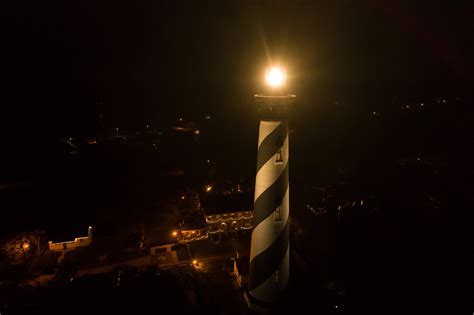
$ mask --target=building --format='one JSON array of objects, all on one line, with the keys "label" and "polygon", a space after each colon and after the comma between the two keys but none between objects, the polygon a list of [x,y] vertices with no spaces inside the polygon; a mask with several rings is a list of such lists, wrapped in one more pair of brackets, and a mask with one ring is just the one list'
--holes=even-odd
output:
[{"label": "building", "polygon": [[233,273],[232,273],[236,280],[240,288],[245,288],[247,287],[249,271],[249,255],[248,251],[241,254],[237,251],[237,254],[235,258],[232,258],[234,262],[233,269]]},{"label": "building", "polygon": [[93,239],[92,234],[92,228],[93,227],[89,226],[87,236],[84,236],[74,237],[74,240],[70,241],[65,241],[62,239],[58,239],[54,237],[53,236],[53,240],[49,241],[48,242],[49,250],[54,251],[59,251],[81,247],[88,246],[91,244]]},{"label": "building", "polygon": [[155,265],[162,267],[166,267],[175,265],[179,262],[178,258],[177,253],[173,248],[176,244],[163,244],[165,245],[152,246],[150,247],[151,263]]},{"label": "building", "polygon": [[177,235],[178,241],[180,243],[185,243],[194,241],[203,240],[208,238],[208,226],[203,216],[198,214],[194,215],[186,215],[182,220],[180,224],[180,228],[179,235]]},{"label": "building", "polygon": [[223,236],[229,236],[240,232],[244,232],[252,229],[253,209],[253,199],[251,193],[247,192],[248,193],[237,193],[225,195],[211,195],[207,196],[201,200],[201,209],[204,214],[210,236],[214,239],[219,239]]}]

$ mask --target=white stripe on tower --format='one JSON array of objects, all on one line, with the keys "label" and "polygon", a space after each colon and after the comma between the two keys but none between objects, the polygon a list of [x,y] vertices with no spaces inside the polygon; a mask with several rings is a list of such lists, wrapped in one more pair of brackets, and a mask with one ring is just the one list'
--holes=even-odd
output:
[{"label": "white stripe on tower", "polygon": [[[288,123],[284,121],[261,121],[259,132],[256,185],[255,183],[254,228],[252,234],[250,260],[250,270],[248,287],[249,293],[254,303],[265,308],[276,301],[285,287],[289,277],[289,238],[288,228],[289,206],[289,189],[288,172],[289,150]],[[278,208],[279,213],[275,212]]]}]

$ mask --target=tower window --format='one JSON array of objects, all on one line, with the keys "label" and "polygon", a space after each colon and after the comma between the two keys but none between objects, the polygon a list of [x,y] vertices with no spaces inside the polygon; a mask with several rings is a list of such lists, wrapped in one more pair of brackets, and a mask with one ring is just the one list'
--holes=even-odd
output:
[{"label": "tower window", "polygon": [[279,282],[279,270],[276,270],[274,274],[274,282],[277,286]]},{"label": "tower window", "polygon": [[279,147],[277,150],[276,154],[275,163],[283,163],[282,151],[282,147]]},{"label": "tower window", "polygon": [[282,220],[281,215],[281,210],[282,206],[280,205],[278,206],[277,206],[274,213],[275,213],[274,221],[276,222],[280,222]]}]

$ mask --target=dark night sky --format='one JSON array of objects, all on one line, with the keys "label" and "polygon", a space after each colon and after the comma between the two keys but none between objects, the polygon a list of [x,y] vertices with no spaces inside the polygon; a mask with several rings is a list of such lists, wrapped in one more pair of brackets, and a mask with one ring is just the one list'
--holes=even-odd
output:
[{"label": "dark night sky", "polygon": [[202,113],[220,108],[239,115],[245,114],[251,95],[259,90],[260,76],[270,57],[285,64],[288,68],[293,89],[309,105],[321,95],[343,95],[348,91],[358,91],[365,95],[391,93],[416,89],[421,93],[444,90],[468,90],[472,82],[473,52],[472,40],[474,11],[469,1],[405,1],[383,0],[347,1],[120,1],[106,2],[94,1],[14,1],[2,6],[2,20],[7,22],[2,39],[2,74],[4,78],[2,98],[2,126],[9,137],[23,130],[46,131],[59,134],[67,132],[80,133],[91,129],[99,111],[116,124],[132,125],[177,114]]}]

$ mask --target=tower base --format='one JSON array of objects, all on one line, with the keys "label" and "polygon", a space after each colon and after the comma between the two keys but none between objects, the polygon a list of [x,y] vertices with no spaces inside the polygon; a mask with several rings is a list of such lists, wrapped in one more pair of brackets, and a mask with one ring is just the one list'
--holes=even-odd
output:
[{"label": "tower base", "polygon": [[268,313],[270,309],[269,306],[263,304],[254,299],[248,292],[246,289],[243,294],[244,299],[249,309],[255,312],[262,313]]}]

